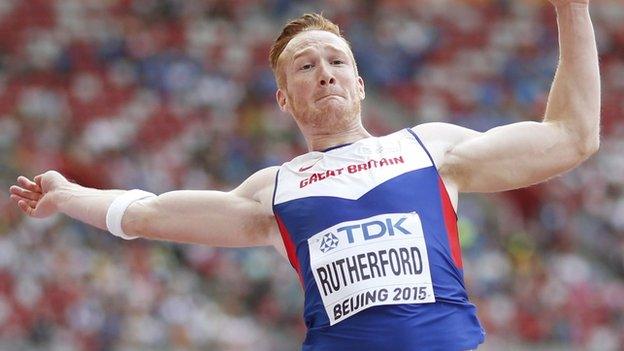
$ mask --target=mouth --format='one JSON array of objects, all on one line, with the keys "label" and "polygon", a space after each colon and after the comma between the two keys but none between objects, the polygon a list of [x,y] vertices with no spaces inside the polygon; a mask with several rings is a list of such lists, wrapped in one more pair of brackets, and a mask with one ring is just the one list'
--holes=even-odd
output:
[{"label": "mouth", "polygon": [[325,99],[332,98],[338,98],[345,99],[342,96],[334,94],[331,94],[323,96],[316,100],[317,102]]}]

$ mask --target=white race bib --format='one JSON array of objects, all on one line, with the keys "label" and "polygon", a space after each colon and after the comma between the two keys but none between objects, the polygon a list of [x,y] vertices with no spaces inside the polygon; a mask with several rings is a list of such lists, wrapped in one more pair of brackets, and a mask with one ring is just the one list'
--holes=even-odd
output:
[{"label": "white race bib", "polygon": [[419,216],[415,213],[402,213],[384,214],[353,221],[343,222],[319,232],[308,239],[311,268],[331,325],[335,324],[369,307],[381,305],[424,303],[433,303],[435,300],[423,230]]}]

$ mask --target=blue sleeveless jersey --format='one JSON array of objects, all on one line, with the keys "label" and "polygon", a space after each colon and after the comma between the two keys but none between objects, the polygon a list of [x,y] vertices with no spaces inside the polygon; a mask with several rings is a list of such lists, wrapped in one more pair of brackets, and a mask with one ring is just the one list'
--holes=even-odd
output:
[{"label": "blue sleeveless jersey", "polygon": [[414,132],[406,129],[387,136],[368,138],[321,152],[310,152],[282,165],[276,177],[273,210],[291,263],[299,276],[305,295],[304,318],[308,330],[302,351],[384,350],[403,351],[426,350],[442,350],[446,351],[474,349],[483,342],[485,334],[477,318],[475,306],[469,302],[465,288],[455,214],[443,183],[429,154]]}]

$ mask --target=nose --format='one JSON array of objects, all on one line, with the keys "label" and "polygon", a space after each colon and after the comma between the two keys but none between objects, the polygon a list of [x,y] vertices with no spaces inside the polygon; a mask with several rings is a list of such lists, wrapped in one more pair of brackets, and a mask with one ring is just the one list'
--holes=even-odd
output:
[{"label": "nose", "polygon": [[320,85],[324,86],[328,84],[332,85],[335,84],[335,78],[332,76],[327,77],[321,78],[320,83]]},{"label": "nose", "polygon": [[321,67],[319,74],[319,82],[321,86],[330,85],[334,85],[336,81],[334,76],[331,71],[327,68],[326,64],[322,64]]}]

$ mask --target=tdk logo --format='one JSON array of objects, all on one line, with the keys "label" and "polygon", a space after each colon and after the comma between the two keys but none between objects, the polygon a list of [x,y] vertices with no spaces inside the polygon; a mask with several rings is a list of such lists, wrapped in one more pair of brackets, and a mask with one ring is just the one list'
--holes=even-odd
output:
[{"label": "tdk logo", "polygon": [[354,224],[339,228],[336,230],[339,232],[345,231],[347,235],[349,243],[353,243],[356,236],[361,237],[365,240],[377,239],[386,235],[392,236],[398,233],[408,235],[413,234],[405,228],[401,226],[408,217],[403,217],[397,220],[390,218],[386,218],[385,221],[381,220],[376,220],[359,224]]},{"label": "tdk logo", "polygon": [[320,247],[321,252],[325,253],[337,247],[339,242],[339,240],[335,235],[330,232],[331,233],[326,233],[323,237]]}]

